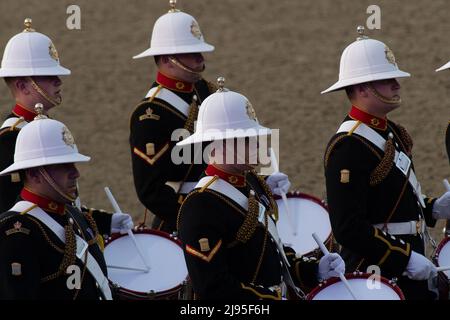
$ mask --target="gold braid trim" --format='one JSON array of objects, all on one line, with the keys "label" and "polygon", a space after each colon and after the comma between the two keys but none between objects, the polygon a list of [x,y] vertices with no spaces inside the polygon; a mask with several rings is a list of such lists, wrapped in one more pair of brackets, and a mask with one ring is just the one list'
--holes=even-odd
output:
[{"label": "gold braid trim", "polygon": [[215,83],[208,81],[206,81],[208,89],[211,94],[216,92],[219,88]]},{"label": "gold braid trim", "polygon": [[41,279],[41,283],[51,280],[55,279],[60,276],[65,275],[67,269],[70,265],[74,265],[76,261],[76,241],[75,234],[71,225],[67,224],[64,228],[65,232],[65,248],[63,258],[57,272]]},{"label": "gold braid trim", "polygon": [[[42,226],[36,219],[31,216],[27,216],[28,219],[36,224],[36,225],[42,233],[46,241],[53,249],[62,254],[64,251],[64,250],[51,241],[48,235]],[[2,224],[6,221],[16,218],[14,214],[10,216],[0,220],[0,224]]]},{"label": "gold braid trim", "polygon": [[253,235],[255,231],[258,224],[259,210],[259,206],[258,202],[255,198],[254,192],[250,192],[248,199],[248,210],[247,214],[243,223],[238,230],[236,236],[236,240],[242,243],[246,243]]},{"label": "gold braid trim", "polygon": [[413,141],[411,137],[407,131],[405,127],[401,126],[400,124],[396,124],[397,127],[399,131],[400,139],[403,143],[405,148],[405,150],[408,156],[411,157],[413,145]]},{"label": "gold braid trim", "polygon": [[94,238],[88,241],[88,245],[90,246],[96,243],[98,244],[102,252],[104,249],[104,243],[103,238],[100,234],[96,223],[92,215],[92,209],[89,209],[88,213],[84,214],[85,217],[90,227],[93,230],[94,234]]},{"label": "gold braid trim", "polygon": [[271,208],[270,209],[270,213],[274,218],[275,222],[279,221],[278,220],[278,207],[270,188],[264,178],[256,173],[257,172],[253,172],[253,173],[257,178],[260,183],[260,184],[267,195],[269,199]]},{"label": "gold braid trim", "polygon": [[371,187],[375,186],[379,184],[387,177],[393,166],[395,154],[395,148],[393,138],[389,137],[385,144],[385,153],[379,164],[376,167],[371,173],[369,183]]},{"label": "gold braid trim", "polygon": [[198,96],[194,95],[192,101],[190,105],[189,113],[186,121],[184,127],[184,129],[188,130],[191,134],[194,133],[194,124],[197,119],[198,115],[199,109],[197,102],[197,97]]}]

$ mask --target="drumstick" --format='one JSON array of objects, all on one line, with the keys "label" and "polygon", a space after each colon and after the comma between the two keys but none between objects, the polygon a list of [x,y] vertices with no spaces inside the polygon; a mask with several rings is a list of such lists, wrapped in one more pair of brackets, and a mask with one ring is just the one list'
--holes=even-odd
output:
[{"label": "drumstick", "polygon": [[[346,288],[347,288],[354,300],[358,300],[349,283],[345,277],[343,273],[339,272],[339,277],[344,284]],[[324,255],[330,254],[329,253],[329,252],[325,245],[322,242],[316,233],[313,233],[312,236],[318,245]]]},{"label": "drumstick", "polygon": [[443,179],[443,183],[446,189],[446,191],[450,191],[450,184],[448,180],[447,179]]},{"label": "drumstick", "polygon": [[[135,246],[137,251],[143,262],[145,267],[146,267],[146,271],[144,272],[149,272],[150,268],[143,254],[143,252],[140,247],[134,235],[131,230],[128,230],[127,233],[128,235],[132,240]],[[111,192],[109,188],[105,187],[104,189],[107,196],[112,205],[114,210],[118,213],[122,213],[122,212],[119,206]]]},{"label": "drumstick", "polygon": [[[294,218],[291,214],[286,194],[283,192],[281,192],[281,195],[284,205],[286,209],[286,214],[294,236],[297,236],[295,215]],[[272,148],[269,148],[271,161],[272,169],[273,167],[274,172],[279,172],[279,169],[278,164],[276,160],[275,154]]]},{"label": "drumstick", "polygon": [[138,268],[132,267],[128,267],[113,265],[107,265],[108,268],[116,269],[127,270],[143,272],[147,273],[148,271],[145,269]]},{"label": "drumstick", "polygon": [[447,271],[450,270],[450,266],[441,266],[443,267],[438,267],[436,268],[437,272]]}]

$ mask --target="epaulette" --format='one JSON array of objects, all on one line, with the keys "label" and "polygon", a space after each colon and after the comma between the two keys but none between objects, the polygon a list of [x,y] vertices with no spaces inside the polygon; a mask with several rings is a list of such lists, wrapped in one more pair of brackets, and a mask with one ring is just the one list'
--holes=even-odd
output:
[{"label": "epaulette", "polygon": [[334,149],[338,144],[347,139],[355,139],[361,142],[380,160],[382,159],[382,156],[379,151],[374,148],[370,143],[360,136],[347,133],[339,133],[341,134],[336,134],[329,143],[326,149],[324,159],[324,167],[327,168],[329,159]]},{"label": "epaulette", "polygon": [[129,121],[129,126],[131,129],[131,121],[133,116],[137,110],[143,106],[148,105],[154,105],[158,106],[167,111],[175,115],[183,121],[187,120],[186,119],[186,116],[182,114],[182,113],[165,101],[157,98],[152,100],[149,98],[147,98],[138,103],[131,114]]}]

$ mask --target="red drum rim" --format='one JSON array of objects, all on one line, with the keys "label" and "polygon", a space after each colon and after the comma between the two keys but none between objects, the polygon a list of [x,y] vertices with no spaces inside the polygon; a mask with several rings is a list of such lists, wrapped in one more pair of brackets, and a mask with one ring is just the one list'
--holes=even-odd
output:
[{"label": "red drum rim", "polygon": [[445,245],[450,241],[450,237],[444,237],[446,238],[442,239],[438,246],[436,250],[433,258],[435,265],[439,267],[440,266],[438,260],[440,254]]},{"label": "red drum rim", "polygon": [[[330,286],[336,283],[341,281],[339,277],[334,277],[329,279],[322,282],[316,287],[307,295],[306,300],[311,300],[321,291],[325,288]],[[388,279],[380,275],[380,281],[391,288],[397,293],[401,300],[405,300],[404,294],[398,285],[392,285]],[[353,279],[366,279],[373,275],[368,273],[350,273],[345,274],[346,280]]]},{"label": "red drum rim", "polygon": [[[328,212],[329,212],[328,207],[323,201],[316,197],[312,195],[300,192],[291,192],[291,191],[286,194],[287,199],[288,198],[302,198],[310,200],[314,202],[322,207]],[[274,194],[274,199],[276,200],[280,200],[282,199],[281,196],[275,195]]]},{"label": "red drum rim", "polygon": [[[124,287],[118,285],[109,280],[112,285],[119,291],[122,296],[138,298],[147,299],[155,299],[167,297],[171,296],[179,292],[183,287],[185,282],[189,281],[189,273],[185,280],[180,284],[172,288],[163,291],[153,292],[143,292],[131,290]],[[159,236],[171,241],[178,245],[183,252],[182,242],[177,238],[175,238],[168,233],[158,230],[145,228],[143,229],[132,230],[133,234],[147,234]],[[105,241],[105,248],[111,243],[115,240],[129,235],[126,234],[114,233]]]},{"label": "red drum rim", "polygon": [[[168,233],[163,231],[145,228],[143,229],[132,230],[133,234],[150,234],[160,236],[169,240],[175,243],[182,248],[183,248],[182,243],[179,239],[174,237]],[[128,234],[112,233],[109,238],[105,240],[105,247],[112,242],[122,237],[128,236]]]}]

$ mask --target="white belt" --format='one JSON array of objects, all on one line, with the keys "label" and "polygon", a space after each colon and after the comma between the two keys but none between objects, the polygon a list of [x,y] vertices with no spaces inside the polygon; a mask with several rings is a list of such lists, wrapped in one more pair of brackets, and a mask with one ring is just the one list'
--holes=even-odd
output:
[{"label": "white belt", "polygon": [[181,182],[171,181],[167,181],[165,184],[169,186],[174,189],[174,191],[178,193],[179,194],[187,194],[191,192],[196,186],[198,182],[185,182],[181,184]]},{"label": "white belt", "polygon": [[375,227],[392,235],[416,235],[417,233],[422,234],[425,229],[425,224],[423,219],[418,221],[399,222],[397,223],[378,224],[372,225]]}]

